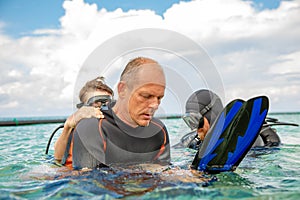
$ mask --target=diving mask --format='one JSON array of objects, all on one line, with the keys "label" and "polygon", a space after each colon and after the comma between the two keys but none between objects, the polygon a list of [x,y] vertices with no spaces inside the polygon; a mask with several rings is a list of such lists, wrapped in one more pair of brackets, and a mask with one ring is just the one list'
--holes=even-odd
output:
[{"label": "diving mask", "polygon": [[182,117],[184,121],[191,129],[191,130],[195,130],[199,128],[203,127],[204,120],[202,115],[200,113],[190,112],[192,113],[187,113]]},{"label": "diving mask", "polygon": [[76,105],[76,106],[78,109],[82,107],[83,106],[93,106],[102,108],[108,106],[106,105],[112,101],[112,99],[110,95],[98,95],[93,97],[92,97],[86,102],[88,103],[82,103],[82,102]]}]

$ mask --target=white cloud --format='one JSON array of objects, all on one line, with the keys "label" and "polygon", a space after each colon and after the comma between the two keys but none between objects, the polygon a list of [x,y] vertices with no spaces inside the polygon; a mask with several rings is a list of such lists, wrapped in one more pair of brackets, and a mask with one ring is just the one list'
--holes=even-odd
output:
[{"label": "white cloud", "polygon": [[284,55],[279,55],[276,60],[277,60],[277,62],[273,64],[275,65],[269,67],[269,72],[275,75],[294,74],[300,73],[300,51],[299,51]]},{"label": "white cloud", "polygon": [[[156,15],[154,11],[148,10],[130,10],[126,13],[120,9],[114,11],[98,10],[96,4],[90,5],[80,0],[64,1],[65,14],[60,20],[62,28],[35,30],[31,35],[16,39],[11,38],[0,32],[0,68],[1,72],[0,99],[2,103],[0,115],[29,115],[68,114],[72,109],[72,100],[74,91],[74,83],[81,66],[84,61],[93,50],[106,40],[120,33],[139,28],[165,28],[179,32],[189,37],[204,47],[212,58],[223,79],[226,92],[226,101],[239,97],[248,98],[255,95],[265,94],[271,97],[273,111],[300,111],[299,103],[300,95],[299,87],[300,77],[300,1],[283,1],[278,9],[258,11],[254,9],[249,1],[235,0],[197,0],[175,4],[164,13],[163,17]],[[4,28],[4,23],[0,22],[0,30]]]},{"label": "white cloud", "polygon": [[22,75],[21,72],[18,71],[14,69],[15,70],[13,70],[8,73],[8,77],[18,78],[23,76]]}]

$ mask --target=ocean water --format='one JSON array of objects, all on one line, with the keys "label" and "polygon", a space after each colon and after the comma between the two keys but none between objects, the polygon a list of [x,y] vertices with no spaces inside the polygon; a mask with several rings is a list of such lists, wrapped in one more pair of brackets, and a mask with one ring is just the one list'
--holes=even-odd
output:
[{"label": "ocean water", "polygon": [[[134,169],[130,170],[110,169],[97,170],[78,173],[67,170],[54,164],[53,155],[53,144],[60,132],[60,130],[55,136],[50,147],[49,155],[44,155],[48,140],[52,132],[59,124],[36,125],[9,127],[0,127],[0,199],[114,199],[118,198],[125,199],[244,199],[300,199],[300,127],[280,126],[276,127],[282,141],[282,145],[276,148],[250,150],[235,172],[226,172],[214,175],[204,174],[193,174],[188,169],[196,152],[192,150],[183,148],[176,149],[172,147],[172,163],[171,170],[142,170]],[[176,144],[184,134],[189,131],[181,119],[165,119],[164,121],[169,131],[171,145]],[[284,114],[268,115],[282,121],[300,123],[300,113],[293,114]]]}]

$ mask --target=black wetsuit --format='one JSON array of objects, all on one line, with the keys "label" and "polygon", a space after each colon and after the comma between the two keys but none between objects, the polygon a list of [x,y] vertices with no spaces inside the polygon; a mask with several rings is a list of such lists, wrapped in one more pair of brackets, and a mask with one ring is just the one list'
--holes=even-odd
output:
[{"label": "black wetsuit", "polygon": [[95,118],[85,119],[80,121],[73,133],[73,139],[72,164],[74,169],[80,169],[85,167],[94,168],[103,165],[109,165],[116,164],[129,165],[143,163],[149,163],[170,164],[170,149],[168,133],[165,126],[160,120],[153,118],[148,126],[142,128],[141,126],[134,128],[121,121],[113,112],[110,107],[108,111],[102,111],[106,117],[100,120]]}]

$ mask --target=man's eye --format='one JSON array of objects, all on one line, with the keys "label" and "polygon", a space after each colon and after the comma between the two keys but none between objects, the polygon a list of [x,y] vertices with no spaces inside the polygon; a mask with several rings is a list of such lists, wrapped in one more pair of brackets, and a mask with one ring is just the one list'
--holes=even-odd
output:
[{"label": "man's eye", "polygon": [[146,99],[152,98],[151,97],[151,95],[145,94],[141,94],[142,97]]},{"label": "man's eye", "polygon": [[150,99],[151,96],[149,95],[142,95],[142,97],[146,99]]}]

